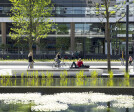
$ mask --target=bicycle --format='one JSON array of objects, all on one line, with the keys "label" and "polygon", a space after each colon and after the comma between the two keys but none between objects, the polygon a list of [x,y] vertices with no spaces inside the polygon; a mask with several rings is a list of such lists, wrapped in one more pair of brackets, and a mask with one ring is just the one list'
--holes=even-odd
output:
[{"label": "bicycle", "polygon": [[52,65],[52,68],[57,67],[58,68],[63,67],[68,65],[64,62],[64,58],[62,59],[63,61],[57,60],[55,57],[54,62]]}]

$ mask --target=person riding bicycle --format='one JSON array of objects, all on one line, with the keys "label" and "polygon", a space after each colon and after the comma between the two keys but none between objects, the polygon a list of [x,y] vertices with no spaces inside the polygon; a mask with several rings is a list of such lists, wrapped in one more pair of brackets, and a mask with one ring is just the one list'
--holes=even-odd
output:
[{"label": "person riding bicycle", "polygon": [[56,55],[55,59],[54,59],[58,66],[59,68],[60,66],[60,64],[61,60],[60,62],[61,57],[59,51]]}]

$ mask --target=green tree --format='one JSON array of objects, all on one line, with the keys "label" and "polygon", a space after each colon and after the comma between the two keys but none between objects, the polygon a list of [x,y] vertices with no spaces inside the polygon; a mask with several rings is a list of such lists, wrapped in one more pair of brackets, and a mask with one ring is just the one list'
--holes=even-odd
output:
[{"label": "green tree", "polygon": [[6,44],[1,44],[0,47],[2,50],[2,54],[4,55],[6,51],[7,47]]},{"label": "green tree", "polygon": [[69,49],[70,43],[70,38],[68,37],[57,37],[56,40],[56,46],[57,50],[59,50],[64,51]]},{"label": "green tree", "polygon": [[54,23],[48,18],[52,16],[51,14],[52,12],[53,6],[51,2],[51,0],[9,0],[13,5],[13,6],[11,10],[12,13],[11,18],[14,21],[13,24],[14,27],[12,28],[11,29],[10,35],[12,39],[14,39],[21,38],[22,36],[26,38],[29,44],[29,51],[32,51],[32,46],[35,41],[40,38],[46,38],[48,33],[56,30],[51,27],[56,23]]},{"label": "green tree", "polygon": [[69,33],[68,28],[66,24],[59,24],[57,28],[57,33],[60,34],[68,34]]},{"label": "green tree", "polygon": [[[105,28],[105,39],[107,42],[107,60],[108,72],[112,71],[111,70],[111,63],[110,58],[111,60],[110,53],[110,44],[111,38],[110,31],[111,33],[110,21],[110,17],[115,17],[118,12],[120,11],[119,9],[124,7],[124,5],[126,2],[125,0],[119,1],[121,2],[120,5],[113,5],[112,1],[110,0],[106,0],[100,1],[102,0],[95,0],[97,1],[93,1],[94,11],[96,12],[96,16],[98,16],[98,19],[101,21],[102,25],[105,25],[103,24],[105,20],[106,21],[105,24],[106,26],[104,26]],[[115,26],[116,27],[119,21],[123,19],[125,16],[125,11],[123,14],[122,11],[120,17],[117,18]],[[91,0],[86,0],[89,1]],[[116,1],[115,2],[116,4]]]},{"label": "green tree", "polygon": [[[56,40],[56,48],[59,52],[60,51],[64,53],[64,51],[69,49],[70,43],[70,38],[66,37],[57,37]],[[69,33],[68,29],[69,30],[66,24],[61,24],[57,25],[57,34],[68,34]]]},{"label": "green tree", "polygon": [[[17,47],[18,49],[18,53],[19,55],[22,51],[23,53],[25,49],[26,50],[28,47],[28,42],[26,40],[18,38],[13,47]],[[21,52],[20,53],[20,51],[21,51]]]}]

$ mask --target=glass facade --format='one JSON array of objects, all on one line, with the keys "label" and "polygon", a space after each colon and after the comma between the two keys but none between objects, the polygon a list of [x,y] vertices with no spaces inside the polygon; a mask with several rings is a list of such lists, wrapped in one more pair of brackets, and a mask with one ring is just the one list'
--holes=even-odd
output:
[{"label": "glass facade", "polygon": [[0,3],[0,17],[9,17],[9,14],[11,14],[11,10],[10,12],[11,6],[11,2],[10,4],[9,0],[1,0]]},{"label": "glass facade", "polygon": [[[103,0],[101,0],[99,1],[99,5],[100,6],[96,7],[95,3],[96,5],[95,0],[52,0],[52,2],[54,5],[53,11],[52,12],[55,17],[89,17],[91,18],[100,16],[101,18],[102,14],[98,14],[98,9],[96,8],[99,8],[99,13],[104,13],[105,9],[103,6],[104,4]],[[124,4],[126,0],[111,0],[111,5],[110,3],[109,11],[112,11],[112,13],[111,17],[118,17],[116,18],[123,16],[123,15],[126,11],[126,5]],[[12,6],[8,0],[5,0],[0,2],[0,17],[10,16],[8,15],[11,14],[11,10],[10,12],[11,6]],[[134,16],[134,4],[132,0],[128,0],[130,1],[129,8],[130,6],[129,12],[129,16],[132,17]],[[116,12],[116,14],[113,13]]]},{"label": "glass facade", "polygon": [[0,36],[1,34],[1,22],[0,24]]},{"label": "glass facade", "polygon": [[76,22],[75,27],[75,34],[82,35],[90,35],[88,36],[93,35],[97,35],[101,34],[104,35],[104,32],[102,28],[104,27],[100,24],[102,23],[80,23],[82,24],[78,23],[78,25]]},{"label": "glass facade", "polygon": [[[81,54],[84,52],[85,55],[94,54],[104,54],[105,44],[105,34],[104,36],[105,31],[101,23],[75,23],[75,50]],[[71,28],[69,23],[65,23],[63,24],[59,23],[59,25],[57,22],[57,27],[58,27],[57,31],[53,33],[54,32],[50,33],[46,39],[41,39],[41,49],[42,53],[54,54],[55,53],[59,51],[64,52],[62,51],[66,52],[70,50],[70,34]],[[114,24],[111,24],[111,27],[113,27],[111,33],[112,52],[112,54],[115,54],[116,50],[115,52],[116,46],[119,54],[122,50],[125,50],[125,39],[126,27],[125,23],[120,23],[117,28],[117,30],[115,30]],[[16,41],[11,39],[9,36],[7,36],[7,44],[10,46],[9,51],[13,52],[17,52],[17,48],[14,44],[16,43]],[[134,23],[130,23],[129,32],[130,35],[134,34]],[[12,26],[12,24],[11,23],[7,23],[6,26],[7,31],[6,29],[7,34],[9,34],[10,30],[10,29]],[[129,38],[129,53],[132,54],[132,41],[131,43],[132,38]],[[33,48],[37,48],[35,44]],[[26,49],[29,47],[27,46],[28,47],[24,49]]]},{"label": "glass facade", "polygon": [[70,34],[70,24],[68,23],[57,23],[57,32],[55,32],[56,34],[61,35],[66,34]]},{"label": "glass facade", "polygon": [[[117,48],[117,53],[120,54],[122,50],[125,52],[126,42],[125,44],[126,40],[126,23],[120,23],[116,26],[117,28],[116,30],[115,27],[113,27],[112,32],[111,30],[111,34],[112,42],[111,40],[112,44],[112,54],[116,54],[116,51],[115,51]],[[134,23],[129,23],[129,37],[128,42],[129,40],[129,43],[128,47],[129,45],[128,50],[130,55],[134,54],[133,53],[133,47],[132,36],[134,33]],[[113,23],[111,26],[114,26],[114,25]]]},{"label": "glass facade", "polygon": [[[94,22],[87,22],[83,19],[80,23],[74,20],[74,30],[75,44],[75,51],[77,51],[80,55],[101,54],[105,54],[105,24],[101,24],[101,22],[96,22],[94,19]],[[54,5],[54,7],[52,12],[54,16],[54,17],[61,18],[72,18],[72,19],[76,17],[88,19],[93,18],[98,18],[102,16],[98,14],[98,10],[95,5],[93,5],[94,0],[51,0]],[[71,22],[67,22],[65,21],[60,23],[56,23],[57,25],[57,31],[49,33],[47,38],[43,39],[40,40],[40,44],[39,46],[42,53],[47,54],[54,54],[59,51],[65,53],[70,51],[71,49],[71,37],[72,39],[71,30]],[[125,44],[126,38],[125,40],[126,28],[126,24],[122,22],[117,24],[117,29],[115,29],[115,24],[113,23],[112,22],[110,28],[112,29],[110,33],[111,34],[112,54],[115,54],[115,49],[119,50],[118,51],[119,55],[123,49],[125,53]],[[117,19],[125,14],[126,10],[126,6],[122,4],[127,0],[111,0],[111,3],[109,9],[113,13],[110,18],[114,18]],[[6,29],[7,37],[6,42],[10,47],[9,46],[9,51],[10,53],[14,52],[18,52],[18,47],[16,44],[18,40],[12,40],[9,36],[10,28],[14,27],[13,26],[12,23],[7,22],[6,25]],[[5,1],[0,1],[0,17],[9,17],[11,6],[9,0],[3,0]],[[129,41],[129,53],[132,54],[132,34],[134,34],[134,23],[132,22],[129,24],[129,32],[130,36]],[[133,20],[132,21],[134,20],[134,3],[130,0],[130,7],[129,16],[133,18]],[[105,12],[105,8],[101,7],[104,5],[103,0],[99,0],[99,8],[101,9],[100,13]],[[27,45],[22,45],[19,49],[27,51],[28,47]],[[33,49],[36,49],[36,45],[33,45]],[[0,38],[0,43],[2,42],[1,39],[1,35]],[[0,28],[0,35],[1,33],[1,26]],[[114,12],[118,11],[115,15]],[[26,41],[24,43],[28,44]]]}]

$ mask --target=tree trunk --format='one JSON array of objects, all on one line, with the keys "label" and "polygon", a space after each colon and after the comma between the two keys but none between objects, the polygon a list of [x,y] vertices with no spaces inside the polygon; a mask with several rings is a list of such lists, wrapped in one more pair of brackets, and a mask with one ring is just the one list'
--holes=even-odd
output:
[{"label": "tree trunk", "polygon": [[106,32],[105,36],[106,34],[107,44],[107,60],[108,72],[112,71],[111,70],[111,66],[110,57],[110,29],[109,16],[108,6],[108,2],[109,1],[105,0],[106,12],[106,28],[105,32],[106,30],[105,34]]},{"label": "tree trunk", "polygon": [[30,26],[29,24],[30,29],[29,42],[29,52],[33,52],[32,47],[33,43],[32,34],[32,5],[31,1],[33,0],[30,0]]},{"label": "tree trunk", "polygon": [[108,68],[108,72],[112,71],[111,70],[111,66],[110,57],[110,35],[109,30],[110,32],[109,25],[109,21],[107,21],[106,25],[107,23],[107,30],[106,34],[107,38],[107,60]]}]

